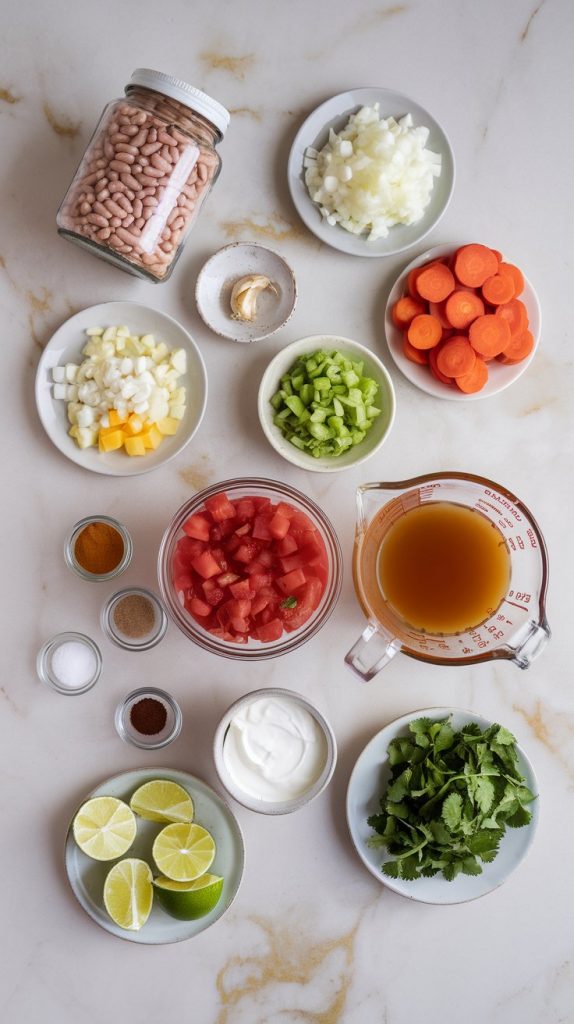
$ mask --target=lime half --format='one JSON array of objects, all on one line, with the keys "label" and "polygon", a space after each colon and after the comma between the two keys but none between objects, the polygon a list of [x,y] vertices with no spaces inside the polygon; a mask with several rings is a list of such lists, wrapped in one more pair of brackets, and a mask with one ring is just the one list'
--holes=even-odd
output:
[{"label": "lime half", "polygon": [[134,814],[127,804],[116,798],[103,796],[91,799],[84,803],[74,818],[72,829],[75,841],[83,852],[93,859],[103,861],[111,860],[124,855],[130,847],[135,839],[137,828]]},{"label": "lime half", "polygon": [[111,919],[122,929],[137,931],[144,925],[148,918],[152,907],[153,899],[152,873],[148,864],[136,858],[127,858],[112,867],[107,876],[104,887],[104,904]]},{"label": "lime half", "polygon": [[142,818],[156,822],[165,823],[192,822],[194,814],[194,807],[189,793],[181,786],[173,782],[162,779],[156,779],[148,782],[138,788],[130,800],[130,806],[133,812]]},{"label": "lime half", "polygon": [[200,918],[212,911],[219,901],[222,894],[224,879],[210,873],[206,873],[194,881],[190,882],[177,882],[165,876],[158,877],[154,881],[157,898],[164,910],[172,916],[181,920],[192,920]]},{"label": "lime half", "polygon": [[193,881],[205,873],[211,865],[215,856],[215,844],[210,832],[196,824],[170,824],[160,831],[154,842],[152,852],[154,860],[159,870],[170,879],[179,882]]}]

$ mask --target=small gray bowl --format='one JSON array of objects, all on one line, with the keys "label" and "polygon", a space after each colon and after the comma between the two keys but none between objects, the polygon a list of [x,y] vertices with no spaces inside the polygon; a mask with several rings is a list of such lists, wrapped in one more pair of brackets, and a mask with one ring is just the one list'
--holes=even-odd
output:
[{"label": "small gray bowl", "polygon": [[[268,815],[282,815],[298,810],[312,801],[324,790],[330,781],[335,769],[337,758],[337,747],[335,735],[330,725],[315,706],[299,693],[285,688],[263,688],[247,693],[232,704],[224,714],[216,730],[214,738],[213,751],[216,770],[221,783],[229,795],[248,809]],[[320,727],[325,739],[327,751],[325,765],[318,779],[302,794],[290,800],[275,802],[254,798],[239,787],[228,771],[224,760],[223,751],[226,735],[234,715],[242,707],[259,698],[271,696],[287,697],[301,706],[313,717]]]},{"label": "small gray bowl", "polygon": [[[294,273],[283,257],[266,247],[256,243],[235,242],[217,251],[204,265],[197,279],[195,294],[197,308],[206,325],[219,336],[241,343],[249,343],[267,338],[285,325],[292,315],[297,301],[297,288]],[[251,274],[262,274],[269,278],[277,291],[266,290],[259,295],[256,319],[252,322],[233,319],[231,313],[231,292],[236,281]]]}]

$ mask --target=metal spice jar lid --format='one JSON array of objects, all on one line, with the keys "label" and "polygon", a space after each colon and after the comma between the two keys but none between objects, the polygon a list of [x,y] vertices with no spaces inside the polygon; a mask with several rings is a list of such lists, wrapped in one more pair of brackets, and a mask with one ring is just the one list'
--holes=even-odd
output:
[{"label": "metal spice jar lid", "polygon": [[182,714],[178,704],[167,692],[153,687],[144,687],[131,692],[118,704],[115,714],[115,725],[117,733],[123,741],[144,749],[157,749],[165,746],[174,740],[179,735],[182,725]]},{"label": "metal spice jar lid", "polygon": [[110,640],[125,650],[138,651],[148,650],[160,642],[166,633],[168,622],[166,614],[158,597],[149,590],[139,587],[128,587],[112,595],[103,606],[101,614],[101,623],[103,631]]}]

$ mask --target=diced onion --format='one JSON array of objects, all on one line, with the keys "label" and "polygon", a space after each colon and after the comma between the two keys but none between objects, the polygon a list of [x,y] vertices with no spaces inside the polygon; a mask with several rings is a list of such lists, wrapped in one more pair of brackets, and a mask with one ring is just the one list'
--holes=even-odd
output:
[{"label": "diced onion", "polygon": [[395,224],[414,225],[421,219],[430,201],[435,178],[441,174],[441,156],[425,148],[430,131],[424,126],[414,127],[411,115],[407,114],[397,122],[393,117],[379,118],[379,103],[362,108],[351,116],[341,132],[330,131],[328,141],[322,150],[307,149],[304,160],[305,180],[311,199],[318,204],[322,215],[331,226],[337,224],[353,234],[367,233],[367,240],[373,241],[387,236],[390,228]]}]

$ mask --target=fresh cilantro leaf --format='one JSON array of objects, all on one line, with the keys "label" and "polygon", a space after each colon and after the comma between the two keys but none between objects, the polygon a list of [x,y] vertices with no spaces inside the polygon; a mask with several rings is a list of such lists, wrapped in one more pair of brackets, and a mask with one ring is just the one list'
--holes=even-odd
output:
[{"label": "fresh cilantro leaf", "polygon": [[400,871],[401,865],[401,861],[387,861],[382,867],[382,872],[386,875],[391,878],[397,879],[401,877]]},{"label": "fresh cilantro leaf", "polygon": [[515,813],[506,819],[506,824],[512,828],[519,828],[529,824],[532,819],[532,814],[522,806],[520,806]]},{"label": "fresh cilantro leaf", "polygon": [[466,857],[462,863],[462,872],[467,875],[479,875],[482,873],[482,869],[479,863],[476,861],[474,857]]},{"label": "fresh cilantro leaf", "polygon": [[442,818],[451,832],[456,830],[460,824],[462,807],[462,799],[459,793],[451,793],[444,801],[442,807]]},{"label": "fresh cilantro leaf", "polygon": [[494,786],[488,777],[479,776],[474,782],[474,798],[479,808],[482,813],[487,813],[492,805],[494,798]]},{"label": "fresh cilantro leaf", "polygon": [[295,608],[298,602],[296,597],[292,596],[289,596],[280,603],[280,607],[288,609]]}]

